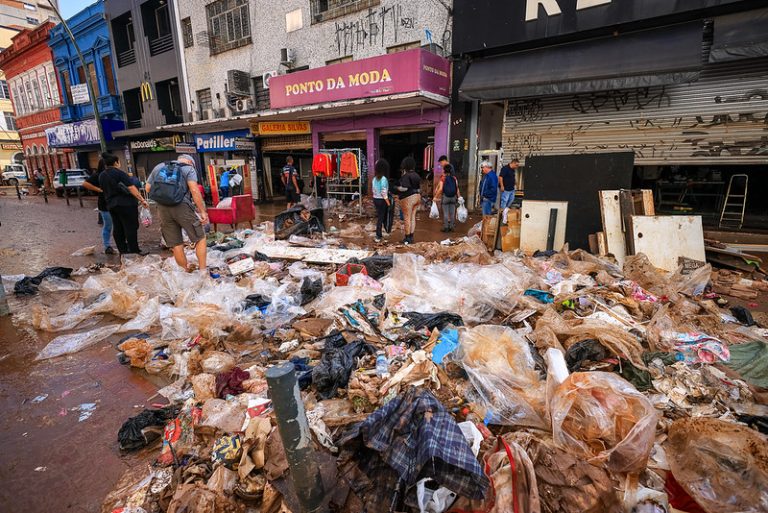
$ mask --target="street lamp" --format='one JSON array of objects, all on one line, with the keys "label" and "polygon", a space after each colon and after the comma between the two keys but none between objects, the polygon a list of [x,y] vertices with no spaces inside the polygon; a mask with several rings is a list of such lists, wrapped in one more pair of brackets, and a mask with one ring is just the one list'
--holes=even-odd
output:
[{"label": "street lamp", "polygon": [[104,134],[99,111],[93,85],[91,79],[90,73],[87,72],[86,64],[81,51],[71,30],[65,20],[62,16],[56,4],[53,0],[48,0],[49,4],[56,14],[65,30],[68,34],[78,55],[78,57],[83,68],[90,99],[94,114],[95,121],[97,125],[100,143],[100,148],[102,153],[107,152],[106,141]]}]

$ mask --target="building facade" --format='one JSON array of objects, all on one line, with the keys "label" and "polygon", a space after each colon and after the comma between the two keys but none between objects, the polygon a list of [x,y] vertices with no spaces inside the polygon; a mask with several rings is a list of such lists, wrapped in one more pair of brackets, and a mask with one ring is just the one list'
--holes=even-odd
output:
[{"label": "building facade", "polygon": [[[387,158],[395,170],[404,156],[413,155],[422,171],[431,172],[438,156],[447,151],[450,66],[442,56],[450,44],[451,15],[449,3],[424,0],[405,2],[394,0],[291,0],[277,4],[260,0],[196,0],[179,4],[179,21],[188,78],[192,121],[166,128],[198,136],[250,129],[259,151],[249,157],[253,195],[258,199],[269,199],[284,194],[279,174],[287,156],[292,154],[306,184],[311,184],[310,171],[313,155],[324,150],[351,149],[360,154],[366,168],[379,158]],[[232,156],[224,152],[207,152],[202,158],[207,167],[226,167]],[[434,70],[431,77],[422,73],[420,65]],[[315,84],[323,84],[323,91],[308,91]]]},{"label": "building facade", "polygon": [[[655,189],[657,210],[695,212],[715,220],[719,214],[731,175],[749,174],[750,189],[768,187],[768,89],[768,12],[764,3],[745,0],[698,0],[684,3],[653,0],[638,5],[630,0],[607,0],[576,2],[531,0],[497,5],[461,0],[455,2],[454,46],[455,70],[452,144],[453,158],[462,164],[471,183],[477,178],[478,159],[525,160],[532,156],[571,156],[592,153],[630,152],[634,158],[633,185]],[[519,185],[524,189],[524,170]]]},{"label": "building facade", "polygon": [[54,173],[57,169],[69,167],[70,162],[64,151],[49,146],[45,130],[61,124],[60,106],[61,96],[51,50],[48,44],[50,31],[56,25],[48,21],[33,29],[24,29],[11,39],[13,44],[0,53],[0,68],[5,72],[16,116],[16,122],[22,144],[29,173],[39,168],[46,174],[52,183]]},{"label": "building facade", "polygon": [[184,142],[184,137],[157,129],[162,126],[182,122],[190,111],[183,60],[181,54],[177,9],[179,4],[173,0],[105,0],[104,5],[106,18],[109,24],[110,37],[115,65],[117,89],[121,93],[126,129],[113,132],[113,136],[127,141],[124,154],[128,165],[143,180],[157,163],[174,158],[176,142]]},{"label": "building facade", "polygon": [[67,22],[83,55],[85,66],[81,63],[78,55],[63,25],[59,24],[51,30],[49,45],[53,53],[57,76],[61,85],[62,95],[60,108],[62,124],[46,130],[49,148],[69,148],[75,152],[77,168],[94,169],[98,166],[100,146],[99,134],[86,82],[86,76],[90,77],[96,97],[104,135],[109,149],[122,150],[125,143],[113,140],[112,133],[125,128],[120,98],[117,89],[107,22],[104,17],[104,1],[100,0],[73,16]]}]

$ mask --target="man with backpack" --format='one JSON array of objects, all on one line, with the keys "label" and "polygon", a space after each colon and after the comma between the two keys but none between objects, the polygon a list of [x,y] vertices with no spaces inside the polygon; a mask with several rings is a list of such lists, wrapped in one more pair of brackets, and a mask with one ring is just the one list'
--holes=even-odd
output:
[{"label": "man with backpack", "polygon": [[190,155],[182,154],[177,160],[158,164],[147,179],[146,188],[149,198],[157,203],[161,222],[161,231],[167,245],[172,248],[175,260],[178,265],[189,272],[193,270],[188,264],[184,249],[182,229],[186,234],[194,245],[200,271],[207,274],[207,246],[204,226],[208,224],[208,218],[204,202],[199,190],[197,173],[194,167],[194,160]]},{"label": "man with backpack", "polygon": [[433,201],[436,201],[442,197],[441,203],[443,214],[443,225],[442,232],[452,232],[455,226],[457,203],[460,195],[459,192],[458,180],[454,174],[454,170],[452,165],[446,162],[443,167],[444,173],[439,182],[437,188]]}]

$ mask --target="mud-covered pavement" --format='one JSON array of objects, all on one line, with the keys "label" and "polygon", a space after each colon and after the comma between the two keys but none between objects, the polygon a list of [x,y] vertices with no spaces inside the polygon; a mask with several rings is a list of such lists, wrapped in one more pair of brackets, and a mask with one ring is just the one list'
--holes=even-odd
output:
[{"label": "mud-covered pavement", "polygon": [[[115,348],[105,342],[71,356],[38,362],[33,361],[39,350],[60,333],[43,333],[14,325],[13,317],[2,317],[0,321],[0,405],[4,414],[0,418],[0,483],[0,511],[32,512],[100,512],[102,501],[125,470],[134,465],[149,463],[157,455],[152,451],[124,456],[119,453],[116,434],[125,420],[162,399],[152,398],[158,388],[143,371],[136,371],[117,363]],[[47,266],[61,265],[75,268],[97,262],[119,264],[119,257],[103,255],[94,197],[84,198],[84,209],[74,197],[67,206],[65,200],[53,197],[45,204],[42,197],[26,197],[20,201],[10,194],[0,198],[0,275],[36,274]],[[417,240],[440,240],[446,236],[439,231],[439,221],[428,220],[427,212],[421,212]],[[142,248],[153,253],[160,252],[159,227],[156,222],[152,227],[140,229],[139,238]],[[281,203],[257,207],[257,223],[271,219],[282,208]],[[32,300],[10,297],[11,311],[24,313]],[[94,256],[71,257],[75,250],[96,244],[98,250]],[[402,235],[394,232],[390,240],[399,241]]]}]

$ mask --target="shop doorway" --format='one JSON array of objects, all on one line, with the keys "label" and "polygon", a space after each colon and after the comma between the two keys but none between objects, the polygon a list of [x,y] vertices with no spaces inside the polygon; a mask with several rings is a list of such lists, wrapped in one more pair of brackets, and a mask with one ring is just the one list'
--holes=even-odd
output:
[{"label": "shop doorway", "polygon": [[405,157],[412,157],[416,160],[417,170],[425,183],[423,189],[431,190],[433,178],[434,151],[430,150],[434,147],[434,129],[415,128],[413,129],[402,129],[382,130],[379,139],[379,158],[384,158],[389,162],[391,170],[391,180],[397,180],[400,176],[400,164]]},{"label": "shop doorway", "polygon": [[267,152],[263,153],[263,159],[265,175],[268,181],[266,186],[271,192],[271,199],[283,201],[286,195],[284,186],[282,180],[282,170],[286,163],[287,156],[292,156],[294,160],[294,166],[299,174],[299,184],[302,194],[309,194],[311,191],[311,173],[312,155],[311,151],[305,150],[292,151],[281,151]]}]

